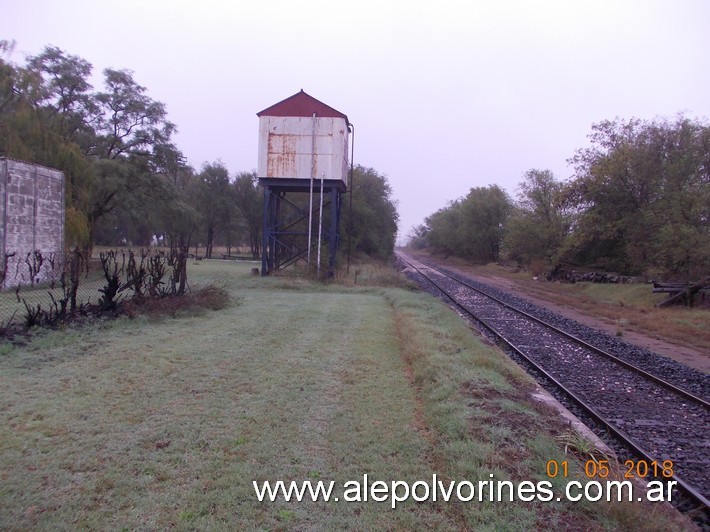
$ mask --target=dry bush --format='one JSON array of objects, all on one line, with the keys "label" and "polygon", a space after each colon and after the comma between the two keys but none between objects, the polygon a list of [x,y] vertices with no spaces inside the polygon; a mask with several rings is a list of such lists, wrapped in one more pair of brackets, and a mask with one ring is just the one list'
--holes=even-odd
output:
[{"label": "dry bush", "polygon": [[232,299],[228,292],[224,287],[212,284],[206,286],[195,291],[191,296],[195,300],[198,306],[212,310],[221,310],[228,307],[232,303]]},{"label": "dry bush", "polygon": [[211,284],[182,295],[171,295],[160,298],[134,299],[124,302],[123,309],[126,315],[133,317],[137,314],[143,314],[156,316],[163,315],[169,315],[173,317],[180,315],[191,315],[198,314],[205,309],[212,310],[222,310],[235,302],[224,287]]}]

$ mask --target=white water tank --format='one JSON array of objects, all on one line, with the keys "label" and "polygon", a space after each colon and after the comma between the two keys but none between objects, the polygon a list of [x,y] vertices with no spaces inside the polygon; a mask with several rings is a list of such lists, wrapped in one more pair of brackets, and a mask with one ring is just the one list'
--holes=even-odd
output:
[{"label": "white water tank", "polygon": [[259,178],[308,180],[312,178],[316,179],[335,180],[347,185],[348,165],[348,145],[349,123],[346,115],[321,102],[301,90],[292,96],[258,113],[259,121],[259,150],[257,171]]}]

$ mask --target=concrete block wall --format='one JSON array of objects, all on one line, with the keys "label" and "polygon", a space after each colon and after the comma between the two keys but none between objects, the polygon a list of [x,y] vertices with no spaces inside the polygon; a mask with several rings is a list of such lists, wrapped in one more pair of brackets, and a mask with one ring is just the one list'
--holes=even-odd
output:
[{"label": "concrete block wall", "polygon": [[[53,277],[58,279],[61,273],[64,248],[65,187],[63,171],[29,163],[0,157],[0,261],[4,263],[4,257],[14,252],[14,256],[9,258],[2,288],[47,281]],[[35,251],[40,252],[45,259],[37,275],[31,274],[27,261],[36,263]],[[50,263],[49,258],[54,258],[54,268]]]}]

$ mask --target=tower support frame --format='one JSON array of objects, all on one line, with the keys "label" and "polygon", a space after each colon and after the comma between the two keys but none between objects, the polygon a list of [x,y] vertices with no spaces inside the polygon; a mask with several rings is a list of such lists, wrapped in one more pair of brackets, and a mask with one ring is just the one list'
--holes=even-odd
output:
[{"label": "tower support frame", "polygon": [[[263,219],[261,276],[265,276],[316,255],[308,252],[318,245],[318,236],[327,245],[328,255],[327,276],[331,278],[335,274],[337,249],[340,241],[340,227],[342,195],[346,190],[345,182],[338,180],[315,180],[299,178],[260,178],[259,182],[263,189]],[[322,224],[322,210],[309,201],[314,189],[321,190],[321,183],[323,194],[323,208],[328,210],[329,224]],[[308,270],[318,271],[317,265],[308,264]],[[318,226],[322,226],[319,233]]]}]

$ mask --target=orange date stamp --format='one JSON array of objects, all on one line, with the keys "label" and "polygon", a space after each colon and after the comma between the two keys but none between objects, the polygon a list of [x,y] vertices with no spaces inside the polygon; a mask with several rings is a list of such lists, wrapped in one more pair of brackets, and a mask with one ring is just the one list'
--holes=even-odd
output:
[{"label": "orange date stamp", "polygon": [[[623,465],[624,471],[623,477],[627,479],[636,478],[644,479],[650,477],[671,479],[674,474],[674,465],[672,460],[656,461],[658,460],[648,461],[643,459],[641,460],[626,460]],[[591,459],[584,462],[584,476],[590,479],[604,479],[609,477],[611,473],[609,461],[605,459],[596,460]],[[558,461],[556,460],[549,460],[546,465],[546,473],[549,478],[555,478],[559,477],[566,478],[570,475],[570,468],[567,460]]]}]

